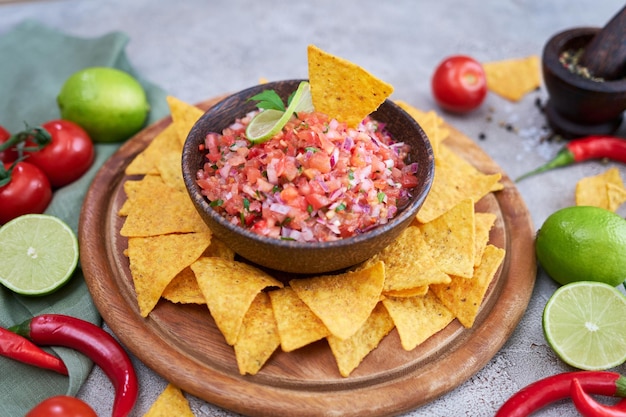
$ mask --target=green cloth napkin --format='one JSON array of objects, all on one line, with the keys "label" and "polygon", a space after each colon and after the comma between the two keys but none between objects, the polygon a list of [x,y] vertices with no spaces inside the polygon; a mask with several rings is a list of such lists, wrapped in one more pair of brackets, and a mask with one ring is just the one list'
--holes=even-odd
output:
[{"label": "green cloth napkin", "polygon": [[[165,91],[143,79],[132,67],[125,53],[125,48],[129,41],[128,36],[120,32],[109,33],[97,38],[80,38],[64,34],[33,21],[25,21],[0,36],[0,124],[12,132],[22,130],[26,123],[32,127],[60,117],[56,102],[56,96],[65,80],[75,71],[92,66],[116,67],[130,73],[138,79],[146,91],[151,107],[148,125],[168,114]],[[54,352],[62,358],[69,370],[70,378],[0,357],[0,416],[20,416],[40,401],[50,396],[62,394],[75,395],[88,376],[93,364],[89,359],[73,350],[65,348],[52,348]],[[93,303],[84,280],[82,272],[79,267],[68,285],[52,295],[36,298],[19,296],[0,286],[0,326],[7,327],[41,313],[62,313],[100,324],[101,318]],[[79,180],[55,192],[52,202],[46,212],[64,220],[77,232],[81,205],[88,188],[98,169],[118,148],[120,144],[97,144],[96,149],[96,159],[92,168]]]}]

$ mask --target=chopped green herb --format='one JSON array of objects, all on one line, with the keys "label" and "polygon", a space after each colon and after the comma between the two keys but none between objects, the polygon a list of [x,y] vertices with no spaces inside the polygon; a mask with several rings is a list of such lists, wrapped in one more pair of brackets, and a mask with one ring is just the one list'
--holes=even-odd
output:
[{"label": "chopped green herb", "polygon": [[248,99],[247,101],[258,101],[257,107],[261,109],[270,109],[282,111],[285,111],[286,109],[279,95],[273,90],[266,90]]},{"label": "chopped green herb", "polygon": [[243,201],[243,205],[245,210],[248,211],[250,210],[250,203],[248,199],[246,198],[244,198]]},{"label": "chopped green herb", "polygon": [[379,203],[381,203],[385,200],[386,196],[387,195],[383,192],[378,192],[377,197]]},{"label": "chopped green herb", "polygon": [[308,152],[311,152],[316,153],[314,152],[319,152],[319,149],[315,147],[307,147],[304,149]]},{"label": "chopped green herb", "polygon": [[223,205],[223,200],[219,199],[217,200],[211,201],[209,205],[212,207],[218,207],[222,205]]},{"label": "chopped green herb", "polygon": [[338,212],[346,209],[346,205],[343,203],[342,203],[338,205],[335,209],[336,212]]},{"label": "chopped green herb", "polygon": [[309,204],[307,207],[307,211],[309,214],[313,212],[314,211],[313,206]]}]

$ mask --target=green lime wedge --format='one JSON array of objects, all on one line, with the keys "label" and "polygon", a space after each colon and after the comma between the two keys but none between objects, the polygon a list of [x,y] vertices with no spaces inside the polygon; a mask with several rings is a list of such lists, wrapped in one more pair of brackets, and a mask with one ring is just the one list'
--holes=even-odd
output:
[{"label": "green lime wedge", "polygon": [[15,292],[24,295],[43,295],[48,294],[59,288],[69,280],[77,266],[79,256],[78,241],[76,236],[70,227],[57,217],[41,214],[28,214],[13,219],[0,228],[0,283]]},{"label": "green lime wedge", "polygon": [[556,290],[546,304],[543,314],[543,329],[546,340],[553,350],[566,363],[581,370],[606,370],[626,362],[626,298],[618,289],[605,283],[585,281],[580,281],[565,285]]},{"label": "green lime wedge", "polygon": [[313,107],[310,90],[310,86],[308,82],[303,81],[299,85],[289,105],[284,112],[272,109],[263,110],[254,117],[246,129],[246,136],[251,143],[261,143],[268,140],[279,132],[286,124],[294,113],[303,111],[308,112],[312,111]]}]

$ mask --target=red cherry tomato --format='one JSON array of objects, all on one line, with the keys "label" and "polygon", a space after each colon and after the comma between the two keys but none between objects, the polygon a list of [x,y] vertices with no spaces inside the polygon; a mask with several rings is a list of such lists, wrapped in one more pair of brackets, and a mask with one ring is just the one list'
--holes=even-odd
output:
[{"label": "red cherry tomato", "polygon": [[93,409],[85,402],[75,397],[61,395],[49,398],[44,400],[28,412],[25,417],[97,417],[97,415]]},{"label": "red cherry tomato", "polygon": [[[10,179],[8,183],[0,186],[0,224],[3,224],[14,218],[25,214],[36,213],[43,213],[52,199],[52,192],[50,183],[43,171],[36,166],[27,162],[22,161],[15,164],[10,174]],[[8,172],[12,165],[11,163],[4,163],[2,172],[0,172],[0,179],[2,181],[1,174]]]},{"label": "red cherry tomato", "polygon": [[[0,152],[0,163],[5,162],[12,162],[16,160],[19,156],[17,150],[14,148],[10,148]],[[0,126],[0,145],[6,142],[11,136],[10,132],[5,129],[4,127]]]},{"label": "red cherry tomato", "polygon": [[436,69],[432,79],[432,92],[435,99],[439,106],[448,111],[458,113],[466,113],[479,107],[485,99],[487,92],[487,87],[486,76],[483,67],[479,62],[468,56],[459,55],[449,57],[442,61]]},{"label": "red cherry tomato", "polygon": [[[40,126],[51,134],[52,139],[50,143],[38,151],[26,152],[28,162],[38,166],[48,177],[53,188],[62,187],[80,178],[89,168],[93,162],[95,153],[93,143],[84,129],[72,122],[64,120],[52,120]],[[38,146],[28,139],[24,146],[29,148]]]}]

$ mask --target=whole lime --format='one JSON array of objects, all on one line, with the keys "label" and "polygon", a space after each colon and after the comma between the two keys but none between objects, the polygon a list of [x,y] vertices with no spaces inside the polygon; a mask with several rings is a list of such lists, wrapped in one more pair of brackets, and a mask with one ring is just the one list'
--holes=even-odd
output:
[{"label": "whole lime", "polygon": [[146,120],[150,108],[145,92],[139,82],[128,73],[114,68],[104,67],[89,67],[72,74],[63,85],[57,98],[57,102],[61,113],[61,118],[75,122],[86,130],[94,142],[118,142],[126,140],[142,128]]},{"label": "whole lime", "polygon": [[547,218],[537,233],[535,244],[537,258],[543,268],[551,278],[563,285],[568,283],[582,281],[594,281],[616,286],[624,282],[626,278],[626,220],[606,209],[588,206],[573,206],[556,211]]}]

